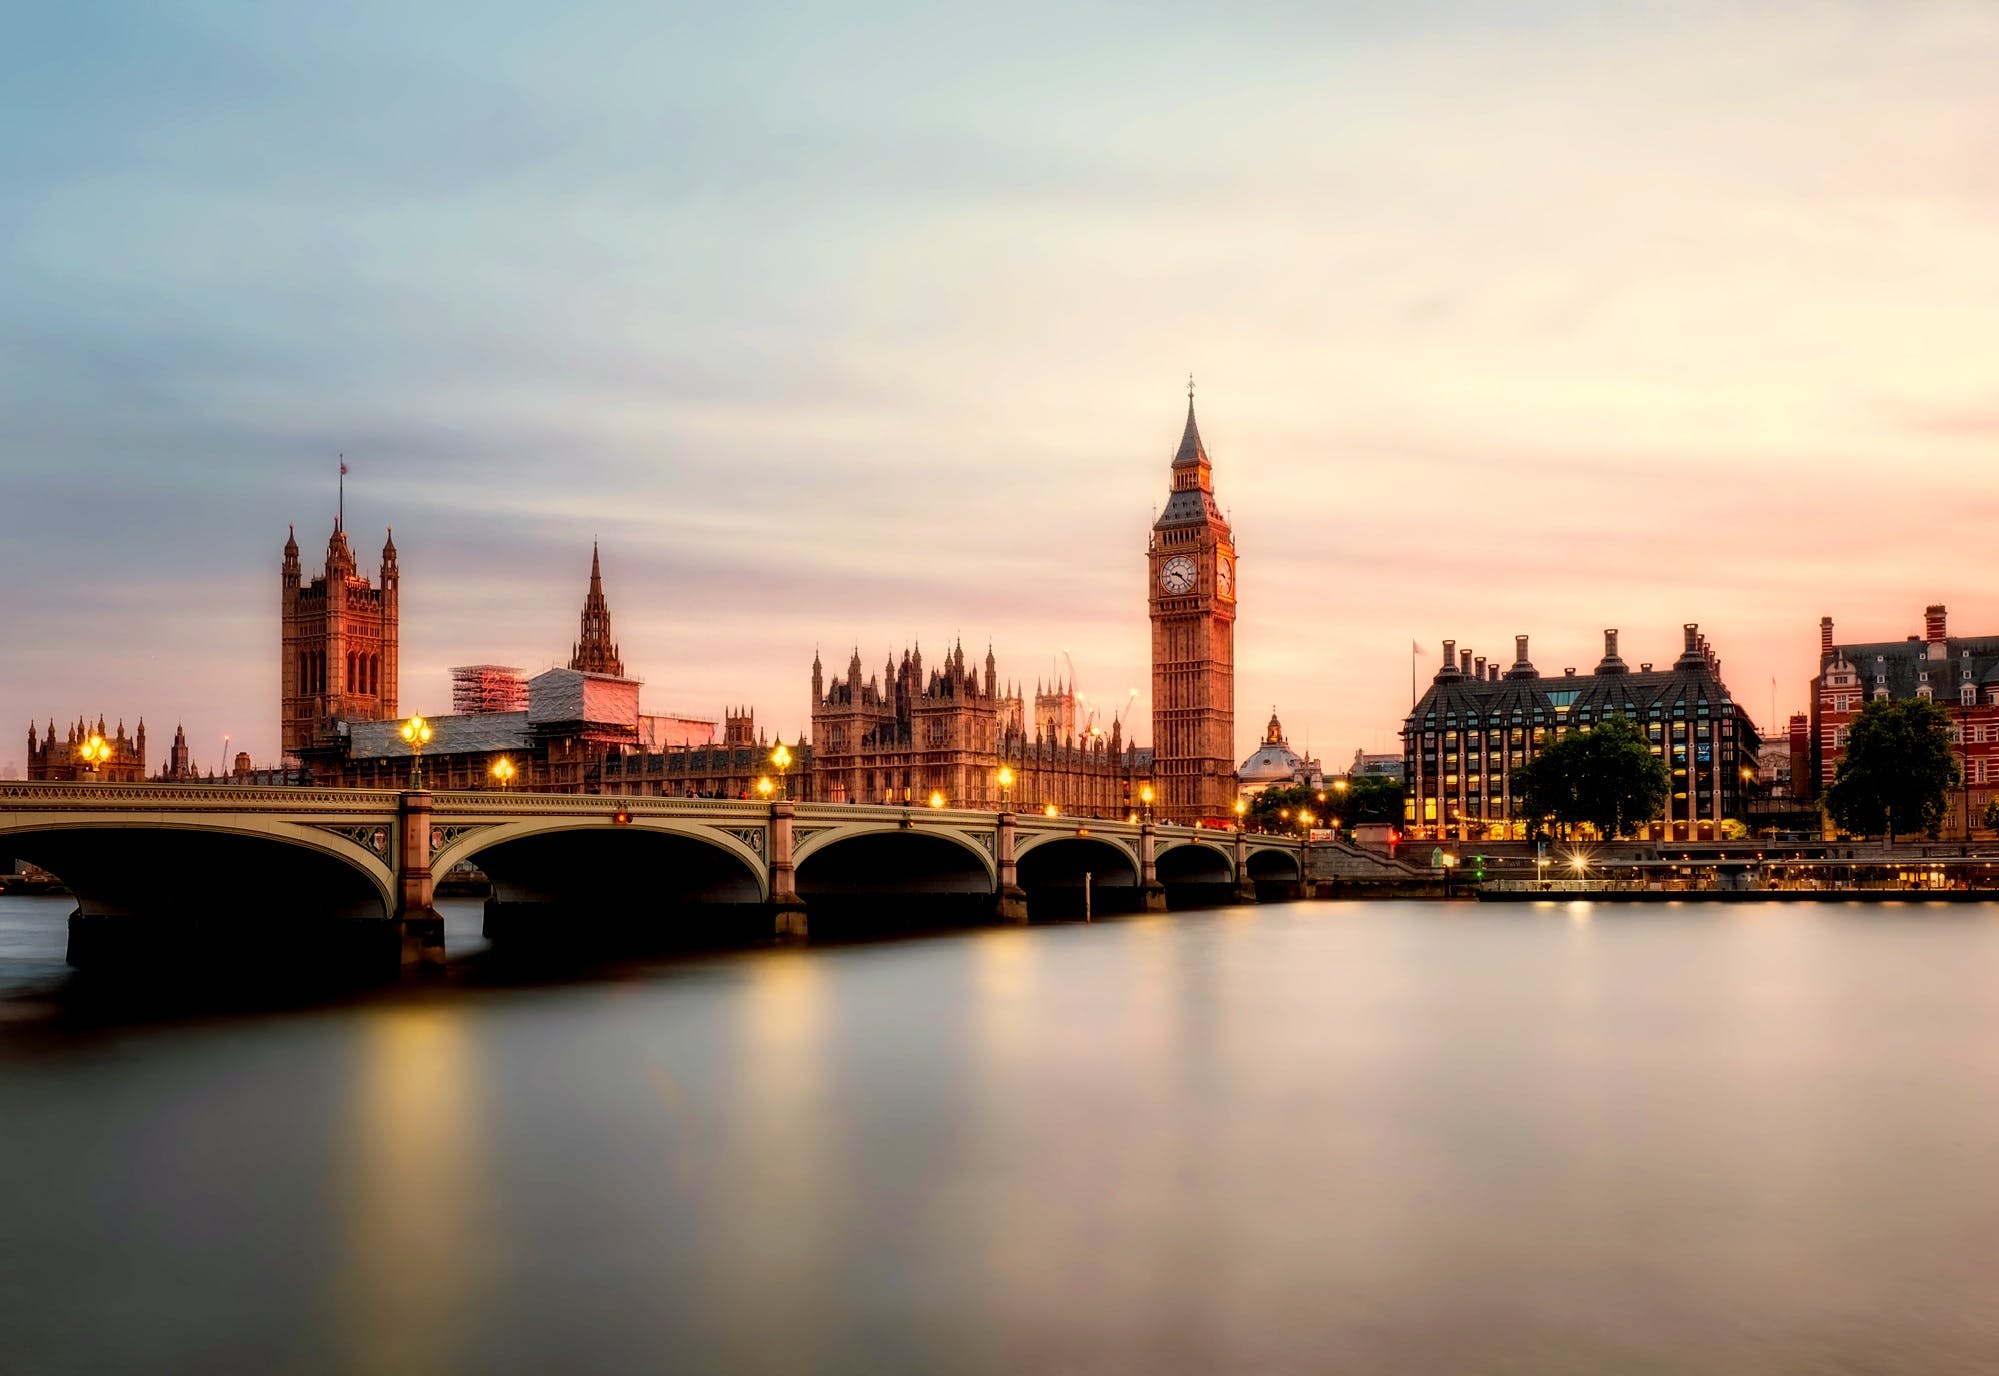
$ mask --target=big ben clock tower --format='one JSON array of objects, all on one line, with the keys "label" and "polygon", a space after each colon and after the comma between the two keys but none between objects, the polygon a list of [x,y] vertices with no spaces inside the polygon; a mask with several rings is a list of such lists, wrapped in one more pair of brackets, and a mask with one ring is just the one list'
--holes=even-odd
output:
[{"label": "big ben clock tower", "polygon": [[1236,611],[1236,558],[1232,532],[1214,499],[1211,466],[1196,425],[1191,381],[1185,431],[1171,465],[1171,493],[1152,529],[1148,550],[1152,652],[1152,698],[1156,814],[1163,820],[1185,824],[1200,819],[1231,819],[1236,790],[1233,725],[1233,630]]}]

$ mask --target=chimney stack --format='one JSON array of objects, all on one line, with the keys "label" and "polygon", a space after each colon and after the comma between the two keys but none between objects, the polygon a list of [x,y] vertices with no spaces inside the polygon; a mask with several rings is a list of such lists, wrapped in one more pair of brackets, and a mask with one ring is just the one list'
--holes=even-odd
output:
[{"label": "chimney stack", "polygon": [[1472,652],[1468,649],[1460,651],[1460,673],[1469,677],[1471,669]]},{"label": "chimney stack", "polygon": [[1442,648],[1440,676],[1455,675],[1457,662],[1456,649],[1456,643],[1454,639],[1445,639],[1442,643]]},{"label": "chimney stack", "polygon": [[1821,658],[1830,658],[1834,652],[1834,626],[1833,619],[1829,616],[1822,616],[1820,624],[1821,638]]},{"label": "chimney stack", "polygon": [[1475,669],[1474,677],[1482,681],[1486,678],[1486,660],[1484,656],[1476,656],[1474,662]]},{"label": "chimney stack", "polygon": [[1942,604],[1933,604],[1925,608],[1925,640],[1932,644],[1943,643],[1946,639],[1946,607]]}]

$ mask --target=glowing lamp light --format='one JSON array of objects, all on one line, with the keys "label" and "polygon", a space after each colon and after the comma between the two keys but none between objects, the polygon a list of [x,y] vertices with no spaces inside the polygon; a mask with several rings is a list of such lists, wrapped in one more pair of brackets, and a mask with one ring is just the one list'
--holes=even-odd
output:
[{"label": "glowing lamp light", "polygon": [[498,781],[504,790],[517,775],[517,768],[509,758],[502,757],[491,766],[491,774]]},{"label": "glowing lamp light", "polygon": [[418,713],[404,722],[399,729],[399,735],[410,747],[412,754],[410,789],[415,790],[422,788],[421,751],[433,738],[433,729],[430,723]]},{"label": "glowing lamp light", "polygon": [[86,764],[95,769],[108,761],[112,753],[112,746],[99,733],[93,733],[77,747],[77,756]]},{"label": "glowing lamp light", "polygon": [[929,797],[929,806],[936,810],[945,807],[945,796],[941,790],[933,790]]},{"label": "glowing lamp light", "polygon": [[1045,805],[1043,811],[1045,816],[1052,818],[1058,816],[1058,810],[1057,805],[1051,802]]},{"label": "glowing lamp light", "polygon": [[1155,794],[1152,787],[1149,783],[1142,786],[1140,792],[1141,801],[1145,804],[1150,805],[1154,800]]},{"label": "glowing lamp light", "polygon": [[768,775],[759,777],[756,784],[756,790],[759,795],[766,800],[770,798],[775,790],[773,782]]},{"label": "glowing lamp light", "polygon": [[780,740],[772,751],[770,757],[771,764],[781,771],[787,770],[792,762],[792,756],[789,750]]}]

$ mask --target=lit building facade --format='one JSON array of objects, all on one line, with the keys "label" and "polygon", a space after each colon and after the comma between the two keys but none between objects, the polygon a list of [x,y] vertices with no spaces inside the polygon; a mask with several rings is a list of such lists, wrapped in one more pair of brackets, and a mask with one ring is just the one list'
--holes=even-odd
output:
[{"label": "lit building facade", "polygon": [[1721,680],[1719,660],[1695,624],[1686,625],[1683,651],[1668,669],[1656,671],[1648,661],[1634,670],[1619,657],[1617,630],[1606,630],[1604,656],[1591,673],[1544,678],[1529,659],[1527,636],[1517,636],[1514,660],[1506,668],[1444,640],[1442,666],[1404,724],[1405,828],[1411,836],[1435,839],[1526,839],[1527,823],[1516,816],[1513,774],[1560,734],[1621,716],[1634,724],[1667,766],[1670,782],[1663,816],[1637,834],[1659,840],[1720,840],[1724,820],[1742,820],[1758,777],[1760,736]]},{"label": "lit building facade", "polygon": [[1147,553],[1149,608],[1152,630],[1152,722],[1157,815],[1162,821],[1231,823],[1237,794],[1233,706],[1234,625],[1237,612],[1236,551],[1231,528],[1214,496],[1212,466],[1197,428],[1191,386],[1183,437],[1172,461],[1169,499],[1152,526]]},{"label": "lit building facade", "polygon": [[[570,667],[550,669],[525,681],[518,691],[519,706],[509,710],[485,710],[492,698],[513,699],[517,690],[499,681],[506,673],[475,672],[471,690],[481,709],[427,718],[433,734],[421,753],[424,784],[437,789],[509,788],[556,793],[635,792],[683,792],[684,779],[671,779],[669,770],[628,767],[628,759],[655,760],[712,743],[716,724],[706,719],[648,714],[641,710],[639,680],[576,665],[622,666],[612,632],[596,551]],[[392,717],[334,719],[299,752],[308,780],[321,785],[393,789],[409,786],[413,751],[400,735],[401,722]],[[512,772],[506,780],[494,772],[503,759]],[[385,566],[385,584],[393,573],[393,546]]]},{"label": "lit building facade", "polygon": [[1819,670],[1812,683],[1809,770],[1816,798],[1835,777],[1852,720],[1868,701],[1926,698],[1946,708],[1964,775],[1962,787],[1952,792],[1942,835],[1964,836],[1968,811],[1972,830],[1979,828],[1986,805],[1999,795],[1999,636],[1954,637],[1948,634],[1947,609],[1940,603],[1925,608],[1922,634],[1885,642],[1845,643],[1837,641],[1832,617],[1820,621]]},{"label": "lit building facade", "polygon": [[398,711],[399,569],[391,531],[382,551],[378,586],[360,575],[341,520],[337,520],[329,541],[323,573],[306,582],[303,578],[295,529],[287,538],[281,572],[282,642],[280,665],[281,695],[281,748],[286,757],[299,759],[339,747],[343,723],[394,719]]},{"label": "lit building facade", "polygon": [[[27,780],[32,781],[71,782],[76,781],[130,783],[145,781],[146,733],[143,718],[129,737],[122,719],[110,729],[101,715],[94,728],[82,717],[68,727],[62,740],[56,737],[53,719],[48,723],[45,735],[38,740],[32,723],[28,731]],[[80,758],[80,747],[94,736],[102,739],[111,751],[103,763],[89,763]]]},{"label": "lit building facade", "polygon": [[[1035,691],[1031,723],[1019,688],[1001,686],[990,647],[980,674],[969,666],[960,642],[926,675],[920,646],[886,663],[881,674],[864,679],[857,648],[844,676],[828,680],[816,654],[812,671],[812,795],[821,800],[923,805],[935,800],[951,807],[1041,809],[1052,806],[1066,815],[1119,817],[1143,808],[1142,790],[1149,777],[1150,755],[1125,744],[1121,722],[1114,719],[1106,732],[1082,710],[1072,686],[1061,682]],[[1000,784],[1000,768],[1012,770],[1012,786]]]}]

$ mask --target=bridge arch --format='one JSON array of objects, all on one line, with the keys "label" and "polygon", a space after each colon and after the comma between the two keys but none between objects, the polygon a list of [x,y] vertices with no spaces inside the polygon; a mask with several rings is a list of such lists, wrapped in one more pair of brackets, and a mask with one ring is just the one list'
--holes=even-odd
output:
[{"label": "bridge arch", "polygon": [[[801,877],[811,859],[833,848],[854,843],[870,837],[928,838],[945,844],[961,852],[963,864],[976,864],[985,877],[986,891],[993,892],[997,884],[997,865],[990,847],[992,837],[983,833],[976,837],[958,827],[906,826],[899,823],[857,823],[813,828],[797,842],[792,857]],[[896,843],[868,847],[872,851],[893,858],[897,855]]]},{"label": "bridge arch", "polygon": [[[535,817],[474,826],[448,840],[432,857],[432,874],[441,876],[459,864],[476,864],[492,885],[485,907],[484,931],[498,950],[511,945],[585,952],[710,943],[766,936],[767,871],[757,850],[742,836],[692,820],[632,813],[619,823],[606,816]],[[760,827],[743,829],[761,843]]]},{"label": "bridge arch", "polygon": [[1096,834],[1085,835],[1054,833],[1035,837],[1032,844],[1016,852],[1016,880],[1027,896],[1029,915],[1040,918],[1081,917],[1086,911],[1111,913],[1137,911],[1143,904],[1139,858],[1118,839]]},{"label": "bridge arch", "polygon": [[763,827],[743,828],[756,838],[755,846],[735,831],[671,817],[633,814],[626,823],[612,823],[608,817],[543,817],[473,826],[452,837],[431,856],[432,874],[440,876],[460,864],[473,863],[490,874],[491,852],[533,839],[560,836],[603,835],[612,838],[608,846],[625,845],[632,837],[665,836],[682,838],[727,856],[738,863],[757,889],[751,901],[763,901],[769,898],[768,874],[762,851]]},{"label": "bridge arch", "polygon": [[[383,856],[338,831],[283,820],[246,818],[239,823],[170,814],[19,813],[0,813],[0,848],[59,877],[76,895],[84,915],[131,915],[147,912],[191,913],[245,909],[270,913],[287,902],[308,898],[312,907],[337,917],[387,919],[396,913],[396,879]],[[188,876],[189,886],[160,885],[161,874]],[[393,842],[394,828],[383,823],[384,853]]]},{"label": "bridge arch", "polygon": [[[54,873],[75,894],[76,908],[69,921],[68,961],[81,969],[119,970],[143,979],[161,971],[216,973],[252,965],[283,978],[341,977],[354,972],[373,976],[396,968],[399,952],[394,878],[382,858],[339,831],[276,819],[243,818],[239,824],[213,817],[136,813],[89,815],[0,813],[0,850]],[[384,848],[393,840],[393,827],[383,824]]]},{"label": "bridge arch", "polygon": [[1210,842],[1189,839],[1160,845],[1154,854],[1159,880],[1168,885],[1184,883],[1213,884],[1233,884],[1236,880],[1234,859],[1232,850]]},{"label": "bridge arch", "polygon": [[1295,850],[1280,850],[1275,846],[1261,846],[1252,849],[1243,865],[1243,872],[1254,884],[1295,884],[1303,879],[1303,871]]},{"label": "bridge arch", "polygon": [[797,894],[805,904],[815,936],[986,921],[994,918],[998,868],[991,854],[973,835],[954,827],[920,827],[863,823],[829,828],[806,837],[795,852]]},{"label": "bridge arch", "polygon": [[1074,841],[1080,841],[1116,852],[1129,866],[1134,875],[1138,874],[1139,860],[1135,846],[1125,838],[1095,829],[1078,831],[1024,830],[1018,833],[1015,849],[1016,862],[1023,859],[1029,852]]}]

